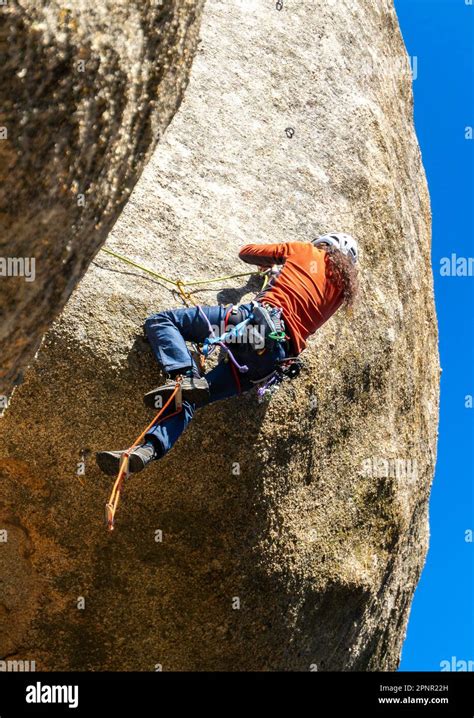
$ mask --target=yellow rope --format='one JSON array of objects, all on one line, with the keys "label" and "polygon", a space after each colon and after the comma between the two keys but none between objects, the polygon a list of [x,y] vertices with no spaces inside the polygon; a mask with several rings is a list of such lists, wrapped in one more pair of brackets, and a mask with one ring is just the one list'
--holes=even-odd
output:
[{"label": "yellow rope", "polygon": [[[176,287],[186,305],[190,302],[196,306],[198,305],[193,298],[191,292],[186,292],[185,288],[191,286],[220,282],[231,279],[241,277],[257,275],[262,275],[261,270],[242,273],[238,273],[215,278],[189,281],[184,281],[180,279],[174,280],[160,274],[149,268],[107,248],[103,247],[100,250],[127,264],[137,268],[152,276]],[[269,273],[267,270],[264,274],[264,282],[260,292],[264,291],[269,281]]]},{"label": "yellow rope", "polygon": [[256,271],[243,273],[239,273],[220,277],[209,279],[196,280],[190,281],[174,280],[164,276],[145,266],[133,261],[126,257],[103,247],[100,250],[122,261],[137,268],[159,279],[175,286],[179,289],[180,285],[183,287],[188,286],[194,286],[200,284],[205,284],[223,281],[235,278],[260,274],[260,271]]}]

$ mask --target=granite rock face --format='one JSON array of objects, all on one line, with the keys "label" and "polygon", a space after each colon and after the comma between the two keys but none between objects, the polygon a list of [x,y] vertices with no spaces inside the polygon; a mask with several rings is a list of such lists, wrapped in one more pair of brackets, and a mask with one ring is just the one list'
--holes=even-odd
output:
[{"label": "granite rock face", "polygon": [[[356,234],[361,243],[360,302],[350,314],[340,311],[309,341],[300,378],[283,384],[270,401],[260,403],[252,393],[203,408],[170,454],[128,482],[118,511],[116,530],[110,534],[103,527],[103,508],[112,484],[94,465],[93,451],[127,446],[151,417],[142,408],[141,395],[161,379],[148,346],[141,338],[143,321],[150,312],[182,304],[179,295],[160,282],[99,252],[47,337],[22,386],[16,392],[1,429],[3,498],[0,525],[10,530],[3,548],[1,654],[37,660],[37,668],[51,669],[188,670],[395,670],[398,664],[411,602],[425,559],[429,537],[428,502],[436,455],[439,369],[430,254],[430,207],[424,171],[414,130],[410,66],[391,1],[284,2],[280,12],[272,2],[208,0],[202,19],[202,44],[194,62],[186,95],[108,240],[107,246],[168,276],[190,280],[247,271],[236,256],[243,243],[308,240],[320,232],[338,229]],[[203,303],[248,301],[259,287],[252,276],[202,288],[194,296]]]},{"label": "granite rock face", "polygon": [[10,261],[10,268],[0,268],[0,394],[9,394],[36,351],[42,336],[62,308],[127,201],[145,163],[181,101],[197,43],[202,0],[18,0],[10,1],[0,8],[0,45],[6,49],[0,70],[0,257]]}]

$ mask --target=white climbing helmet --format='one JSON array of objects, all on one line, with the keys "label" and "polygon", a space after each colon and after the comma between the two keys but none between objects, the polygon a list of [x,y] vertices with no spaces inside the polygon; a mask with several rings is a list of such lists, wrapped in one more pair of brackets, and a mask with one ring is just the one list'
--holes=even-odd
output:
[{"label": "white climbing helmet", "polygon": [[345,255],[349,257],[354,264],[357,262],[358,256],[358,244],[354,237],[348,234],[340,233],[334,233],[332,234],[328,234],[322,235],[313,240],[312,243],[315,246],[326,243],[337,248]]}]

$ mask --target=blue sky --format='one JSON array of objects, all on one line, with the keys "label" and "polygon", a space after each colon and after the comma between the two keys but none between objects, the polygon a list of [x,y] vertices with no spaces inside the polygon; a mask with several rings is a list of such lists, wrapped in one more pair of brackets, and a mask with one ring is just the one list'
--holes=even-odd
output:
[{"label": "blue sky", "polygon": [[400,669],[404,671],[428,670],[439,671],[443,660],[474,660],[474,544],[465,540],[465,532],[473,528],[474,408],[466,408],[464,397],[474,395],[473,365],[474,301],[474,277],[440,276],[441,257],[474,257],[473,208],[474,194],[473,171],[473,141],[465,138],[465,128],[474,125],[473,72],[474,5],[467,5],[464,0],[394,0],[409,55],[417,58],[417,76],[413,83],[415,99],[415,121],[430,189],[433,217],[433,264],[442,367],[440,428],[437,465],[430,506],[431,539],[427,562],[414,599]]}]

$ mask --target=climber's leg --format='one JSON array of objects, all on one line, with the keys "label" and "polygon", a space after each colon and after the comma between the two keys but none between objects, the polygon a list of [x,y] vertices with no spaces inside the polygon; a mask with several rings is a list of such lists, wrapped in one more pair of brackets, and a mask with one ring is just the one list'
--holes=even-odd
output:
[{"label": "climber's leg", "polygon": [[[187,427],[191,421],[197,408],[195,404],[183,400],[183,409],[180,413],[162,421],[153,428],[146,436],[146,440],[152,443],[155,448],[156,458],[160,458],[171,449],[179,437]],[[209,386],[209,396],[206,403],[210,403],[232,397],[239,393],[239,389],[230,360],[220,362],[210,371],[205,376]],[[258,357],[252,362],[248,373],[238,373],[240,388],[241,393],[249,391],[254,386],[251,380],[268,374],[275,368],[277,361],[284,358],[285,352],[281,346],[277,345],[273,351]],[[167,411],[172,411],[172,406]]]},{"label": "climber's leg", "polygon": [[[171,449],[191,421],[198,406],[195,402],[189,402],[183,396],[182,411],[173,415],[174,407],[170,406],[166,409],[165,418],[146,435],[144,444],[136,449],[130,457],[130,471],[138,471],[151,461],[159,459]],[[219,362],[212,370],[205,375],[208,391],[205,403],[210,403],[237,395],[239,391],[230,360]],[[260,356],[254,355],[249,356],[249,373],[238,373],[241,392],[245,392],[253,387],[252,379],[257,379],[273,370],[276,364],[276,360],[284,357],[284,350],[280,347],[273,351]],[[97,453],[99,466],[107,473],[117,473],[122,452],[113,451]],[[219,333],[225,329],[219,324],[225,318],[225,307],[204,307],[210,322]],[[208,334],[207,322],[202,318],[206,328],[206,334],[201,333],[199,338],[188,333],[189,341],[202,341]],[[250,312],[250,306],[245,305],[244,312]],[[202,325],[198,328],[202,333]],[[175,381],[171,385],[175,388]],[[173,414],[167,418],[166,414]]]},{"label": "climber's leg", "polygon": [[[145,322],[145,331],[157,359],[159,363],[167,374],[183,373],[191,369],[197,375],[198,371],[190,351],[185,342],[203,342],[209,335],[208,325],[198,307],[189,307],[163,311],[149,316]],[[213,327],[220,332],[225,316],[226,308],[222,304],[201,308]]]},{"label": "climber's leg", "polygon": [[[130,456],[129,469],[131,473],[142,470],[149,462],[162,458],[172,447],[190,423],[198,407],[195,403],[183,400],[182,409],[179,413],[175,414],[175,407],[171,405],[165,411],[164,418],[147,433],[143,445],[135,450]],[[209,388],[207,403],[210,403],[232,397],[238,393],[238,387],[229,361],[222,361],[206,374],[206,378]],[[103,451],[96,454],[97,462],[103,473],[114,474],[118,472],[123,451]],[[248,377],[240,373],[239,378],[241,391],[244,392],[252,388],[252,384]]]},{"label": "climber's leg", "polygon": [[[163,420],[152,429],[146,436],[146,440],[155,446],[156,458],[160,458],[171,449],[179,437],[187,427],[191,421],[197,408],[196,404],[191,403],[183,400],[183,408],[180,413]],[[234,396],[239,392],[229,362],[219,362],[205,377],[209,386],[209,395],[207,403],[213,402]],[[249,389],[253,386],[249,380],[241,379],[242,392]]]},{"label": "climber's leg", "polygon": [[152,315],[145,321],[145,329],[157,359],[169,376],[168,381],[163,385],[153,389],[145,395],[144,402],[147,407],[158,410],[170,397],[175,389],[174,377],[179,374],[183,376],[181,383],[182,398],[197,407],[207,404],[210,398],[208,380],[200,377],[191,353],[186,345],[186,341],[203,342],[210,334],[208,321],[218,335],[223,333],[226,309],[222,304],[203,308],[194,307],[171,310]]}]

